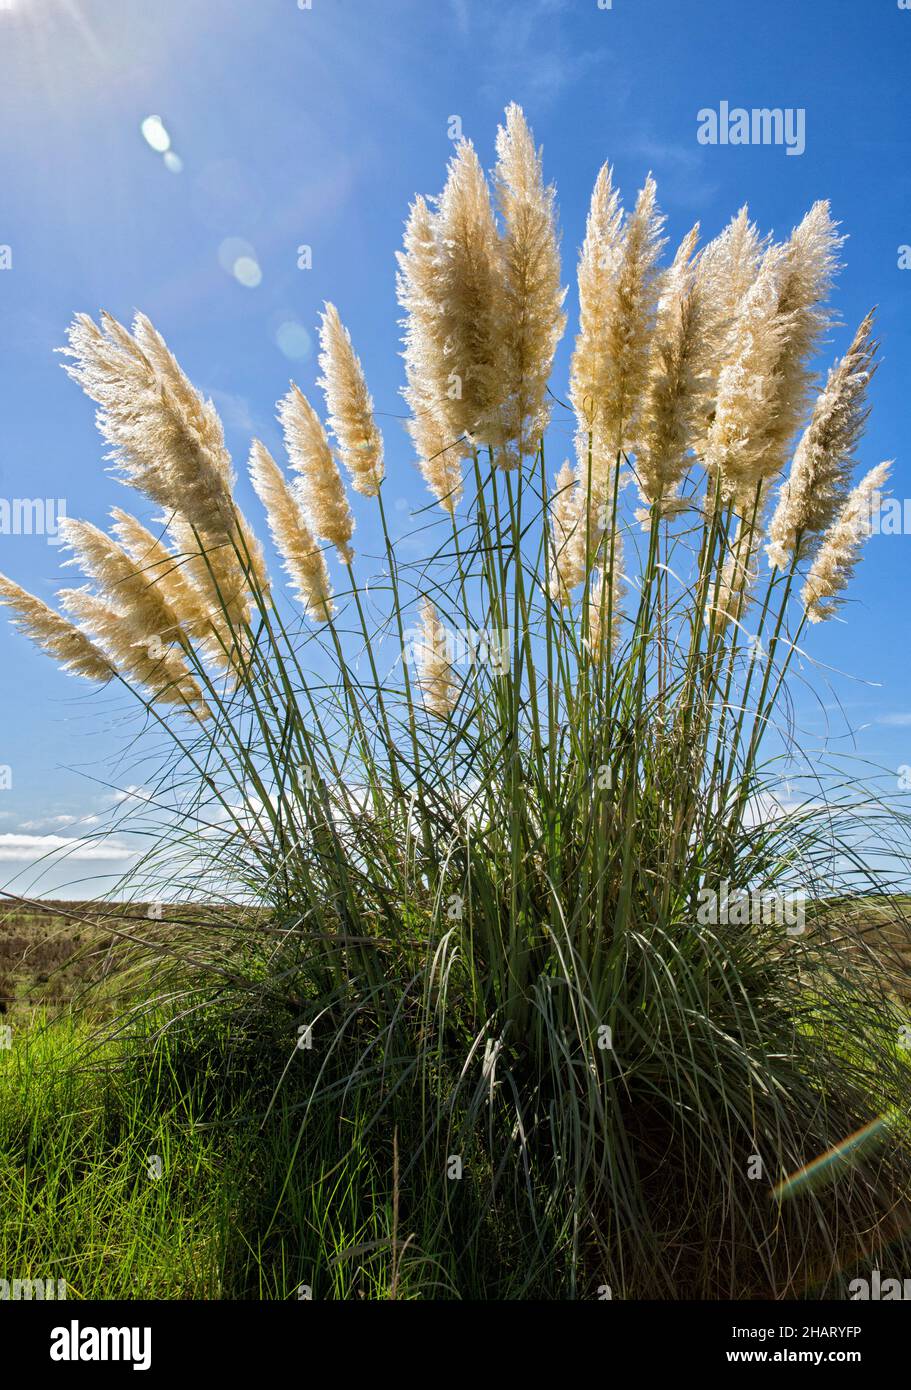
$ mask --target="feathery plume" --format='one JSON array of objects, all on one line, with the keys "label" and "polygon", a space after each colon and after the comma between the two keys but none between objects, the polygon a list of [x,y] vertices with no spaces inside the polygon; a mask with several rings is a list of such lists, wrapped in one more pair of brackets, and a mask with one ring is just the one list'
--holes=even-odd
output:
[{"label": "feathery plume", "polygon": [[592,435],[592,496],[600,501],[608,495],[610,473],[619,452],[635,440],[649,363],[649,347],[661,279],[657,263],[663,243],[661,233],[664,220],[656,208],[656,182],[649,176],[633,211],[623,224],[618,195],[613,189],[610,168],[605,165],[596,180],[579,267],[580,327],[571,365],[570,397],[578,419],[580,462],[587,456],[587,437]]},{"label": "feathery plume", "polygon": [[685,237],[663,281],[651,351],[648,383],[636,451],[636,479],[646,508],[636,515],[647,526],[653,505],[663,516],[671,515],[682,506],[677,493],[687,465],[686,453],[705,413],[710,364],[716,348],[712,327],[712,307],[693,258],[699,232],[698,223]]},{"label": "feathery plume", "polygon": [[166,644],[154,634],[146,634],[134,628],[124,610],[104,596],[93,594],[84,589],[62,589],[58,596],[65,610],[79,622],[84,632],[100,644],[119,673],[149,691],[155,703],[184,706],[200,720],[211,716],[199,686],[179,650]]},{"label": "feathery plume", "polygon": [[234,480],[220,422],[212,404],[203,400],[184,377],[164,343],[147,320],[137,321],[135,338],[110,314],[102,313],[100,327],[86,314],[78,314],[68,332],[69,347],[61,351],[74,362],[65,370],[98,405],[97,423],[102,436],[112,447],[112,457],[125,480],[167,510],[182,511],[190,521],[228,536],[233,529],[232,488]]},{"label": "feathery plume", "polygon": [[712,312],[714,345],[713,362],[715,378],[727,357],[726,347],[730,342],[740,305],[758,275],[764,253],[768,249],[769,237],[762,238],[755,223],[750,221],[748,209],[745,204],[721,233],[704,247],[697,260],[696,275],[703,295]]},{"label": "feathery plume", "polygon": [[412,413],[406,427],[414,445],[423,477],[442,507],[452,513],[462,493],[461,459],[467,451],[463,441],[452,435],[445,407],[446,389],[441,373],[445,358],[443,342],[438,341],[435,308],[435,239],[433,216],[424,199],[418,197],[410,208],[404,238],[404,250],[398,253],[397,296],[407,315],[400,323],[404,330],[404,356],[407,384],[401,392]]},{"label": "feathery plume", "polygon": [[544,185],[542,159],[520,108],[514,102],[506,109],[506,124],[498,129],[496,146],[498,159],[494,177],[498,201],[505,227],[502,248],[504,275],[503,340],[507,389],[506,432],[521,458],[535,453],[550,416],[546,390],[556,349],[567,322],[562,308],[567,291],[562,287],[554,187]]},{"label": "feathery plume", "polygon": [[253,485],[266,511],[271,534],[295,588],[295,596],[304,606],[307,616],[316,621],[324,621],[335,611],[331,601],[332,590],[325,557],[306,522],[301,506],[277,464],[260,440],[253,440],[249,468]]},{"label": "feathery plume", "polygon": [[841,595],[858,563],[863,542],[872,533],[872,515],[874,500],[888,481],[891,464],[885,461],[872,469],[852,491],[836,519],[824,535],[821,546],[812,565],[802,592],[802,599],[810,622],[817,623],[832,617],[843,602]]},{"label": "feathery plume", "polygon": [[352,562],[354,553],[350,543],[354,528],[354,522],[345,492],[344,484],[322,424],[312,406],[297,386],[293,384],[291,389],[279,404],[279,419],[283,429],[285,443],[291,465],[301,476],[299,495],[308,524],[315,535],[335,546],[340,559],[346,565]]},{"label": "feathery plume", "polygon": [[[571,591],[583,582],[587,573],[585,525],[586,505],[586,490],[568,461],[564,462],[555,479],[555,491],[550,507],[551,529],[551,558],[549,591],[552,599],[563,607],[571,606]],[[592,549],[596,548],[596,540],[592,537]]]},{"label": "feathery plume", "polygon": [[824,307],[838,269],[838,252],[844,241],[832,219],[828,202],[816,202],[784,245],[784,257],[779,283],[778,318],[785,328],[781,354],[775,370],[773,410],[767,435],[766,450],[760,462],[762,477],[772,477],[783,468],[791,442],[806,418],[813,381],[810,363],[819,349],[823,335],[832,321],[832,313]]},{"label": "feathery plume", "polygon": [[611,322],[615,312],[614,282],[621,253],[621,237],[623,213],[618,190],[613,187],[611,167],[604,163],[594,185],[577,273],[580,308],[580,327],[571,362],[570,397],[581,430],[590,431],[594,426],[600,387],[608,371],[606,326]]},{"label": "feathery plume", "polygon": [[218,558],[210,565],[233,623],[242,624],[250,614],[246,593],[251,573],[264,593],[269,589],[260,547],[233,500],[234,477],[220,421],[212,402],[204,400],[185,377],[160,335],[143,315],[136,316],[133,335],[109,314],[102,313],[100,328],[88,315],[78,314],[68,332],[69,347],[61,351],[74,361],[65,370],[98,405],[97,424],[123,479],[165,509],[166,514],[180,514],[197,535],[196,549]]},{"label": "feathery plume", "polygon": [[[453,440],[466,436],[475,444],[505,450],[509,433],[505,405],[508,388],[505,354],[504,271],[501,246],[486,178],[471,142],[461,140],[449,165],[448,178],[431,225],[434,233],[433,274],[430,295],[434,332],[428,347],[437,352],[442,344],[443,358],[435,363],[432,375],[439,384],[445,379],[445,391],[438,399]],[[497,462],[507,466],[510,461],[504,454]]]},{"label": "feathery plume", "polygon": [[419,468],[429,488],[444,509],[453,514],[463,491],[463,484],[459,449],[448,442],[445,424],[429,402],[416,390],[408,392],[407,398],[414,414],[406,423],[406,428],[413,442],[418,458]]},{"label": "feathery plume", "polygon": [[353,489],[365,496],[376,496],[384,476],[383,441],[374,417],[373,400],[368,390],[361,364],[335,306],[328,302],[321,317],[319,365],[323,374],[318,383],[324,392],[329,413],[328,422],[338,443],[340,456],[351,477]]},{"label": "feathery plume", "polygon": [[865,401],[868,386],[876,369],[874,358],[878,345],[872,338],[874,315],[872,311],[863,319],[845,356],[830,370],[825,388],[817,398],[810,421],[797,446],[788,479],[783,484],[769,530],[768,556],[771,567],[786,568],[792,559],[802,560],[814,552],[821,536],[846,498],[854,465],[853,453],[870,413]]},{"label": "feathery plume", "polygon": [[750,288],[755,282],[770,238],[761,238],[757,227],[751,221],[745,204],[723,231],[704,248],[697,259],[696,278],[705,313],[705,340],[709,351],[704,369],[705,383],[705,412],[695,426],[691,444],[698,457],[705,456],[721,369],[734,355],[738,314]]},{"label": "feathery plume", "polygon": [[76,627],[42,601],[0,573],[0,603],[12,610],[11,624],[31,639],[37,646],[50,655],[68,672],[94,681],[107,682],[115,673],[114,668],[106,656]]},{"label": "feathery plume", "polygon": [[420,640],[416,643],[414,653],[418,671],[417,685],[421,691],[426,708],[439,718],[447,718],[455,707],[457,696],[457,690],[452,674],[451,664],[447,656],[447,635],[433,604],[426,597],[421,604],[420,613],[422,629]]},{"label": "feathery plume", "polygon": [[766,250],[757,278],[744,298],[732,332],[732,354],[720,373],[715,417],[708,438],[707,459],[710,469],[721,468],[726,500],[732,500],[741,516],[751,509],[757,488],[772,479],[783,467],[791,441],[806,414],[812,380],[809,364],[832,317],[823,306],[837,268],[837,250],[842,243],[825,202],[817,202],[785,243]]},{"label": "feathery plume", "polygon": [[117,609],[134,642],[187,645],[189,639],[183,629],[179,618],[167,601],[162,590],[130,557],[123,547],[93,524],[71,518],[61,520],[60,530],[63,540],[72,552],[68,565],[78,564],[85,576],[92,580]]},{"label": "feathery plume", "polygon": [[711,475],[720,470],[724,500],[751,498],[762,479],[767,452],[770,423],[776,400],[775,370],[781,357],[785,328],[778,313],[785,251],[777,246],[768,248],[757,276],[745,295],[734,325],[729,359],[720,371],[714,418],[708,433],[705,461]]},{"label": "feathery plume", "polygon": [[193,580],[178,557],[134,516],[115,506],[111,512],[113,533],[140,573],[148,578],[149,583],[157,587],[166,603],[190,638],[206,643],[216,629],[223,626],[218,620],[220,616],[205,593]]},{"label": "feathery plume", "polygon": [[407,315],[402,321],[405,365],[407,384],[401,391],[412,415],[405,425],[416,450],[420,469],[431,491],[444,509],[453,512],[462,492],[460,459],[468,452],[463,441],[452,436],[445,406],[447,387],[442,375],[446,346],[439,340],[435,306],[436,284],[434,219],[425,199],[418,196],[410,208],[404,236],[404,250],[398,253],[397,296]]}]

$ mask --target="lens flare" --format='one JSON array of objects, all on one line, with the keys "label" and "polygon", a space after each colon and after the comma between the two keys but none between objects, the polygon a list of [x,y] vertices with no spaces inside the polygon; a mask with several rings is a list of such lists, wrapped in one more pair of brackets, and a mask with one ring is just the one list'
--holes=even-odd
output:
[{"label": "lens flare", "polygon": [[165,154],[170,148],[171,144],[170,136],[160,117],[156,115],[150,115],[141,122],[141,132],[148,145],[157,153]]},{"label": "lens flare", "polygon": [[778,1183],[772,1190],[773,1197],[783,1201],[803,1190],[813,1188],[829,1180],[839,1165],[849,1166],[865,1151],[878,1143],[899,1117],[896,1111],[891,1110],[875,1119]]}]

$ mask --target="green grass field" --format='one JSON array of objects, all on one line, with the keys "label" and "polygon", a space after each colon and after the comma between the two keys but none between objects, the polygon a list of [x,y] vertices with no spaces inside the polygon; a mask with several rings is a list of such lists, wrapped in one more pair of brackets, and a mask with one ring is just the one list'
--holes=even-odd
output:
[{"label": "green grass field", "polygon": [[[119,945],[98,923],[98,908],[75,902],[8,907],[0,948],[5,1017],[11,1045],[0,1050],[0,1270],[5,1277],[65,1280],[69,1298],[237,1299],[442,1297],[519,1293],[527,1274],[510,1256],[510,1235],[484,1207],[483,1184],[460,1185],[459,1202],[445,1217],[446,1240],[420,1203],[420,1172],[399,1162],[415,1138],[398,1131],[382,1107],[309,1105],[309,1056],[290,1047],[274,1016],[204,1008],[178,1023],[180,1009],[129,1010],[118,986]],[[886,908],[856,905],[856,927],[876,951],[895,950]],[[566,1296],[557,1266],[547,1276],[537,1270],[535,1287],[553,1297]],[[896,998],[907,991],[911,976],[896,954]],[[128,929],[141,908],[110,922],[117,932]],[[142,976],[130,983],[136,999],[142,998]],[[490,1249],[497,1250],[497,1269],[485,1267]]]},{"label": "green grass field", "polygon": [[[173,1014],[130,1012],[118,982],[119,944],[101,925],[96,904],[8,905],[0,937],[0,985],[10,1046],[0,1048],[0,1271],[5,1278],[65,1280],[69,1298],[153,1299],[345,1297],[403,1297],[419,1285],[424,1292],[444,1277],[423,1267],[416,1251],[400,1247],[392,1203],[385,1200],[395,1163],[393,1136],[381,1129],[357,1136],[357,1120],[340,1126],[329,1106],[303,1115],[302,1087],[287,1077],[265,1124],[260,1117],[288,1060],[286,1040],[241,1020],[231,1027],[213,1013],[196,1014],[190,1028],[175,1028]],[[111,917],[118,933],[144,917],[141,907]]]}]

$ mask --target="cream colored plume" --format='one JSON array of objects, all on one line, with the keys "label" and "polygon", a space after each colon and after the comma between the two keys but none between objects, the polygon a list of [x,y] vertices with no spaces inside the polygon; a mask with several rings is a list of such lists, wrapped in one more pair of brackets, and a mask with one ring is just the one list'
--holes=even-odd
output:
[{"label": "cream colored plume", "polygon": [[374,417],[373,400],[368,390],[360,361],[353,348],[349,334],[333,304],[327,303],[321,319],[319,364],[323,374],[318,383],[324,392],[329,413],[328,423],[337,441],[341,458],[350,475],[353,488],[364,496],[376,496],[384,476],[383,441]]},{"label": "cream colored plume", "polygon": [[827,202],[817,202],[785,243],[766,250],[759,273],[743,301],[731,334],[731,353],[720,374],[715,417],[708,436],[706,456],[710,469],[721,468],[726,500],[733,500],[740,515],[750,514],[758,486],[769,483],[782,468],[795,433],[806,418],[812,376],[809,365],[831,317],[824,304],[837,268],[837,252],[842,242],[831,219]]},{"label": "cream colored plume", "polygon": [[513,103],[506,110],[506,125],[498,128],[495,185],[505,230],[502,242],[504,277],[503,337],[507,391],[506,430],[511,443],[516,445],[520,459],[535,454],[547,425],[550,413],[546,392],[555,352],[567,320],[562,308],[567,291],[560,284],[561,273],[554,187],[544,185],[542,161],[520,107]]},{"label": "cream colored plume", "polygon": [[873,468],[852,491],[838,516],[825,534],[802,591],[802,599],[810,622],[818,623],[832,617],[843,601],[841,596],[860,558],[861,546],[873,530],[873,514],[881,492],[888,479],[891,467],[890,463],[884,462]]},{"label": "cream colored plume", "polygon": [[719,235],[705,246],[698,259],[697,274],[707,298],[713,299],[720,325],[727,332],[732,328],[738,308],[757,275],[769,238],[762,239],[755,223],[750,222],[748,207],[744,205]]},{"label": "cream colored plume", "polygon": [[426,597],[421,604],[421,636],[415,647],[414,652],[418,673],[417,685],[422,694],[425,707],[438,718],[447,718],[455,707],[457,696],[457,688],[453,678],[451,662],[448,658],[448,643],[446,631],[440,620],[433,604]]},{"label": "cream colored plume", "polygon": [[67,564],[78,564],[85,577],[93,581],[101,592],[118,610],[134,642],[150,642],[155,640],[164,645],[176,643],[186,646],[189,640],[176,613],[167,601],[163,590],[129,555],[118,543],[92,524],[67,517],[60,524],[61,537],[74,554]]},{"label": "cream colored plume", "polygon": [[588,436],[592,436],[592,494],[597,500],[609,495],[610,475],[619,451],[634,445],[648,373],[650,343],[660,285],[658,260],[663,244],[661,233],[664,220],[656,208],[656,185],[650,175],[639,194],[634,212],[623,223],[618,196],[613,190],[610,169],[604,165],[595,184],[579,266],[580,328],[571,364],[570,397],[578,420],[580,463],[587,456]]},{"label": "cream colored plume", "polygon": [[782,486],[769,530],[768,558],[772,567],[786,568],[794,558],[803,559],[816,551],[822,533],[831,523],[848,492],[854,464],[853,453],[863,431],[869,412],[865,399],[868,386],[876,367],[873,361],[877,347],[872,335],[874,317],[872,311],[862,321],[844,358],[830,370],[825,388],[816,400],[811,419],[797,447],[788,479]]},{"label": "cream colored plume", "polygon": [[332,593],[328,569],[323,553],[308,526],[301,507],[276,462],[259,440],[253,440],[249,467],[253,485],[266,511],[268,522],[276,547],[284,562],[285,568],[295,587],[295,596],[304,606],[307,616],[316,621],[325,621],[334,611],[331,599]]},{"label": "cream colored plume", "polygon": [[406,317],[402,320],[406,385],[401,392],[411,412],[406,427],[414,445],[421,472],[429,488],[444,509],[453,513],[462,491],[460,460],[466,451],[462,441],[451,438],[444,405],[445,387],[441,375],[444,345],[438,341],[435,305],[435,238],[432,214],[425,199],[418,196],[410,208],[404,235],[404,249],[397,253],[398,269],[396,280],[398,302],[406,310]]},{"label": "cream colored plume", "polygon": [[613,186],[611,168],[606,164],[601,168],[593,190],[578,270],[580,328],[571,362],[570,397],[581,431],[587,433],[593,431],[598,414],[598,402],[609,371],[607,325],[611,325],[616,317],[615,281],[622,251],[623,212],[618,191]]},{"label": "cream colored plume", "polygon": [[269,590],[261,550],[233,500],[234,477],[220,421],[212,402],[204,400],[185,377],[160,335],[143,315],[136,316],[132,335],[110,315],[102,314],[100,328],[86,315],[78,315],[68,332],[69,346],[63,353],[74,360],[65,370],[98,405],[97,423],[124,480],[164,508],[166,516],[179,515],[197,535],[196,549],[219,557],[212,565],[232,622],[241,625],[250,614],[246,591],[250,574],[263,592]]},{"label": "cream colored plume", "polygon": [[719,375],[714,418],[707,437],[705,461],[712,475],[721,472],[724,500],[737,500],[746,510],[764,477],[778,388],[776,372],[782,354],[786,327],[780,317],[779,308],[785,251],[776,245],[766,251],[758,276],[748,290],[739,309],[732,334],[729,357]]},{"label": "cream colored plume", "polygon": [[173,559],[188,582],[202,594],[212,609],[211,642],[204,637],[206,659],[218,668],[227,671],[235,682],[244,678],[255,639],[250,624],[250,606],[242,572],[231,547],[214,544],[209,536],[199,536],[184,518],[176,514],[168,517],[168,530],[174,546]]},{"label": "cream colored plume", "polygon": [[323,426],[312,406],[297,386],[292,384],[291,389],[279,404],[279,417],[283,430],[286,449],[292,466],[301,476],[297,494],[302,504],[308,524],[316,536],[334,545],[343,564],[350,564],[354,553],[350,543],[354,528],[354,522],[340,472],[334,458]]},{"label": "cream colored plume", "polygon": [[406,311],[402,326],[404,330],[404,356],[407,384],[402,392],[411,413],[406,427],[414,445],[422,475],[442,507],[452,514],[462,493],[461,459],[467,452],[464,441],[452,435],[445,407],[446,385],[444,378],[445,346],[439,339],[435,303],[435,237],[432,214],[425,200],[419,196],[412,205],[406,225],[403,251],[398,253],[397,293],[399,302]]},{"label": "cream colored plume", "polygon": [[746,204],[717,237],[707,244],[698,257],[696,269],[697,282],[711,320],[712,358],[708,370],[710,390],[715,388],[721,369],[730,356],[738,312],[748,291],[756,280],[769,239],[760,236],[757,226],[750,221]]},{"label": "cream colored plume", "polygon": [[461,450],[449,442],[445,424],[429,402],[416,391],[407,395],[413,414],[405,424],[416,451],[420,470],[431,491],[445,510],[453,514],[463,491],[461,460]]},{"label": "cream colored plume", "polygon": [[[554,492],[550,507],[551,535],[551,558],[549,592],[552,599],[563,607],[569,607],[572,601],[571,591],[584,581],[588,570],[586,562],[586,513],[587,491],[567,460],[556,475]],[[594,553],[601,538],[600,534],[589,537],[589,547]]]},{"label": "cream colored plume", "polygon": [[832,315],[825,305],[839,266],[838,253],[844,241],[832,219],[828,202],[819,201],[811,208],[784,246],[784,260],[779,281],[779,318],[785,330],[782,350],[775,374],[774,412],[770,424],[766,453],[761,464],[763,476],[771,479],[784,467],[794,435],[806,422],[814,378],[811,363],[832,320]]},{"label": "cream colored plume", "polygon": [[504,264],[487,181],[472,144],[462,139],[449,165],[448,178],[432,223],[434,238],[433,277],[430,287],[433,336],[427,347],[434,355],[443,354],[432,366],[430,377],[437,387],[430,395],[436,397],[453,442],[465,436],[476,446],[488,446],[500,452],[495,461],[501,465],[511,462],[505,451],[510,437],[506,400],[508,393],[505,332]]},{"label": "cream colored plume", "polygon": [[683,506],[677,494],[688,463],[687,454],[706,414],[712,361],[717,351],[715,310],[693,258],[699,232],[698,223],[685,237],[663,282],[649,364],[649,375],[636,450],[635,474],[645,508],[638,516],[647,527],[653,507],[663,516],[671,515]]},{"label": "cream colored plume", "polygon": [[11,610],[13,625],[59,663],[64,670],[93,681],[106,682],[115,674],[112,664],[100,649],[89,640],[80,630],[39,599],[4,576],[0,574],[0,603]]},{"label": "cream colored plume", "polygon": [[216,628],[224,628],[221,612],[213,603],[210,584],[206,585],[209,595],[193,581],[181,559],[135,517],[119,508],[112,508],[113,533],[141,574],[160,591],[162,598],[176,616],[186,633],[194,640],[208,642]]},{"label": "cream colored plume", "polygon": [[120,675],[147,689],[154,703],[183,706],[201,720],[210,716],[199,686],[180,651],[154,634],[145,632],[131,623],[129,613],[105,596],[93,594],[84,589],[63,589],[58,596],[65,610],[77,620],[86,634],[103,648]]},{"label": "cream colored plume", "polygon": [[771,238],[761,238],[756,225],[749,220],[748,208],[744,206],[721,233],[703,249],[697,260],[696,280],[705,315],[705,339],[710,348],[705,369],[705,411],[695,425],[691,442],[694,453],[701,459],[706,456],[721,370],[736,355],[738,315],[750,289],[755,282]]}]

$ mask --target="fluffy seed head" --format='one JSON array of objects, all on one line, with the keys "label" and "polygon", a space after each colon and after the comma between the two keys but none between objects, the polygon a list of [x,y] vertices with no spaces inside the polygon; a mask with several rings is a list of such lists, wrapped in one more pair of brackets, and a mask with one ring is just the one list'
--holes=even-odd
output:
[{"label": "fluffy seed head", "polygon": [[354,528],[354,523],[339,470],[332,453],[324,428],[312,406],[297,386],[292,384],[291,389],[279,404],[279,419],[283,428],[285,443],[291,465],[300,475],[299,495],[309,525],[314,534],[335,546],[342,563],[350,565],[354,553],[350,544]]},{"label": "fluffy seed head", "polygon": [[218,625],[219,613],[208,596],[192,579],[179,558],[167,546],[161,538],[157,537],[135,517],[119,508],[112,508],[111,515],[114,522],[112,530],[123,549],[143,576],[158,590],[186,633],[194,640],[206,642]]},{"label": "fluffy seed head", "polygon": [[587,431],[594,426],[600,387],[608,372],[607,343],[604,328],[615,314],[614,280],[621,253],[623,213],[619,193],[613,186],[611,166],[605,164],[601,168],[593,190],[578,270],[580,325],[571,364],[570,396],[581,429]]},{"label": "fluffy seed head", "polygon": [[332,590],[325,558],[306,522],[302,509],[277,464],[261,442],[254,439],[250,459],[250,474],[253,485],[266,511],[271,534],[295,588],[295,596],[304,605],[307,616],[316,621],[325,621],[334,611],[331,601]]},{"label": "fluffy seed head", "polygon": [[408,390],[406,396],[413,413],[405,425],[416,450],[420,470],[431,491],[445,510],[453,514],[463,491],[460,448],[452,445],[447,435],[445,422],[433,408],[431,403],[416,390]]},{"label": "fluffy seed head", "polygon": [[720,471],[724,498],[749,499],[763,478],[777,393],[776,371],[782,352],[786,328],[778,315],[785,250],[778,246],[767,249],[758,275],[742,301],[731,337],[730,355],[719,375],[715,413],[706,444],[706,462],[711,474]]},{"label": "fluffy seed head", "polygon": [[250,615],[246,591],[252,577],[264,593],[268,588],[261,550],[233,500],[234,477],[219,418],[212,402],[203,399],[184,375],[164,341],[145,316],[137,315],[132,334],[112,316],[102,313],[100,327],[88,315],[78,315],[68,332],[69,346],[63,353],[74,360],[65,370],[99,406],[96,419],[122,477],[171,515],[181,516],[200,539],[196,549],[220,552],[219,566],[223,598],[238,626]]},{"label": "fluffy seed head", "polygon": [[520,107],[512,103],[506,110],[506,124],[498,129],[495,186],[505,229],[502,244],[504,295],[502,328],[506,377],[506,431],[520,458],[535,453],[549,418],[546,390],[556,348],[567,323],[563,308],[566,291],[560,284],[561,272],[553,186],[544,186],[542,160]]},{"label": "fluffy seed head", "polygon": [[45,652],[55,658],[64,670],[94,681],[107,682],[116,672],[104,653],[76,627],[42,601],[5,576],[0,575],[0,603],[12,611],[11,623]]},{"label": "fluffy seed head", "polygon": [[84,632],[102,647],[119,673],[125,678],[146,689],[155,703],[181,706],[202,720],[210,715],[199,686],[179,650],[166,644],[154,634],[141,635],[130,623],[128,614],[105,596],[93,594],[84,589],[72,590],[64,589],[58,595],[64,607],[80,624]]},{"label": "fluffy seed head", "polygon": [[838,251],[845,239],[839,236],[827,202],[816,202],[785,244],[779,284],[778,319],[783,329],[782,347],[773,378],[772,408],[766,432],[765,447],[757,465],[762,478],[773,478],[784,466],[795,435],[806,420],[814,380],[810,364],[833,317],[825,305],[838,267]]},{"label": "fluffy seed head", "polygon": [[425,597],[420,606],[421,636],[415,647],[415,659],[418,670],[417,687],[421,690],[425,707],[433,714],[442,719],[447,719],[456,705],[457,691],[448,654],[447,635],[433,604]]},{"label": "fluffy seed head", "polygon": [[570,395],[582,437],[592,440],[592,495],[600,499],[607,494],[610,471],[620,450],[631,446],[635,440],[649,364],[649,347],[660,284],[658,260],[663,243],[661,233],[664,220],[656,208],[656,185],[650,175],[624,225],[618,196],[613,189],[610,168],[603,166],[595,186],[579,265],[580,329],[571,365]]},{"label": "fluffy seed head", "polygon": [[134,643],[147,643],[157,640],[160,644],[187,643],[188,639],[179,618],[166,599],[164,592],[118,543],[92,524],[67,517],[61,523],[61,535],[73,554],[67,565],[77,564],[86,578],[90,579],[117,610]]},{"label": "fluffy seed head", "polygon": [[[755,224],[749,220],[748,207],[744,206],[721,233],[703,249],[698,258],[696,272],[698,287],[704,303],[708,324],[706,335],[711,344],[711,353],[706,368],[708,398],[714,400],[721,368],[732,358],[738,312],[746,295],[758,275],[764,253],[768,246],[768,238],[762,239]],[[694,448],[700,456],[704,451],[704,431],[711,422],[707,416],[700,437],[694,440]]]},{"label": "fluffy seed head", "polygon": [[[567,460],[556,475],[554,495],[550,506],[551,536],[551,558],[549,591],[552,599],[565,608],[571,605],[571,591],[583,582],[587,573],[585,522],[587,491]],[[596,548],[598,538],[592,538],[592,549]]]},{"label": "fluffy seed head", "polygon": [[412,205],[406,225],[403,251],[398,254],[397,294],[407,316],[400,322],[404,330],[404,356],[407,384],[402,392],[411,413],[406,427],[415,447],[421,472],[431,491],[444,509],[453,512],[462,492],[461,459],[467,452],[464,441],[452,433],[446,405],[446,384],[443,373],[445,357],[444,346],[438,335],[435,270],[436,245],[433,215],[424,199],[419,197]]},{"label": "fluffy seed head", "polygon": [[440,404],[454,440],[466,435],[474,443],[503,451],[508,444],[509,428],[505,403],[508,390],[505,337],[504,266],[488,184],[472,143],[463,139],[457,147],[432,225],[434,234],[434,270],[431,297],[434,324],[433,351],[442,348],[442,361],[437,363],[432,375],[445,387]]},{"label": "fluffy seed head", "polygon": [[319,363],[323,374],[318,383],[324,391],[329,414],[328,421],[338,444],[340,456],[350,475],[353,489],[365,496],[376,496],[384,475],[383,442],[374,417],[373,401],[367,387],[360,361],[353,348],[349,334],[333,304],[327,303],[321,319],[320,335],[321,349]]},{"label": "fluffy seed head", "polygon": [[636,452],[636,477],[646,508],[640,519],[648,525],[649,509],[656,506],[662,515],[671,515],[681,507],[677,494],[687,463],[687,453],[707,408],[710,363],[715,350],[713,308],[693,260],[699,229],[697,224],[683,241],[663,282],[649,364],[649,375]]},{"label": "fluffy seed head", "polygon": [[797,446],[788,479],[782,486],[769,531],[770,544],[766,548],[771,566],[785,569],[793,558],[804,559],[816,550],[822,533],[831,524],[849,489],[849,481],[854,465],[853,454],[870,412],[865,403],[867,388],[876,369],[874,359],[877,345],[872,336],[873,312],[862,321],[845,357],[830,370],[825,388],[815,402],[811,419]]},{"label": "fluffy seed head", "polygon": [[885,461],[873,468],[852,491],[836,519],[825,534],[802,591],[802,599],[810,622],[818,623],[831,617],[843,603],[842,594],[859,560],[863,542],[871,534],[873,505],[888,480],[891,464]]},{"label": "fluffy seed head", "polygon": [[758,486],[774,478],[783,466],[795,433],[805,419],[813,379],[809,364],[832,317],[824,306],[837,268],[837,252],[844,238],[838,236],[826,202],[817,202],[785,243],[766,250],[757,278],[743,300],[731,333],[729,358],[719,374],[716,413],[707,440],[707,459],[710,469],[721,468],[726,500],[733,500],[741,516],[749,511]]}]

